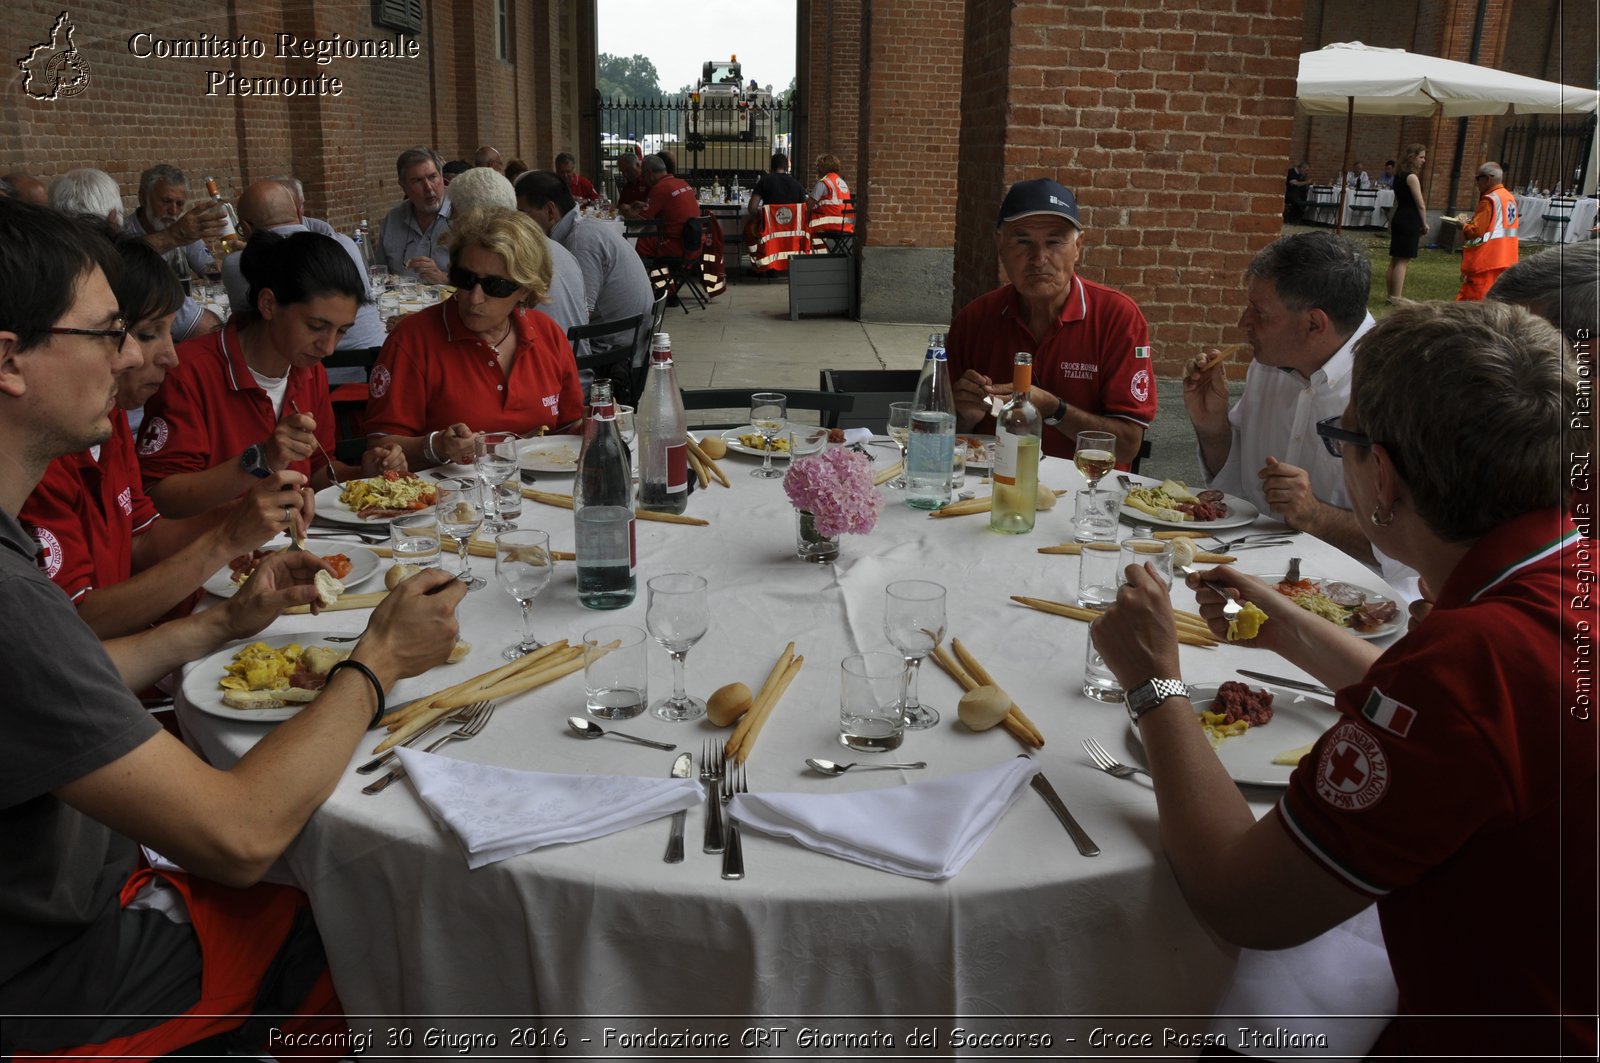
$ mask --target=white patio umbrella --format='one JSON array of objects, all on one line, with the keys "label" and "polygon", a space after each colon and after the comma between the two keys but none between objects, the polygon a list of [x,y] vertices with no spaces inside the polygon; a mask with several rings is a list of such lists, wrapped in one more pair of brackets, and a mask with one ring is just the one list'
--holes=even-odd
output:
[{"label": "white patio umbrella", "polygon": [[[1560,84],[1434,56],[1349,42],[1332,44],[1300,56],[1296,103],[1303,112],[1316,115],[1347,115],[1345,166],[1349,165],[1351,131],[1354,115],[1427,116],[1439,112],[1448,117],[1506,114],[1594,113],[1600,105],[1600,91]],[[1342,222],[1345,195],[1342,191],[1338,218]]]}]

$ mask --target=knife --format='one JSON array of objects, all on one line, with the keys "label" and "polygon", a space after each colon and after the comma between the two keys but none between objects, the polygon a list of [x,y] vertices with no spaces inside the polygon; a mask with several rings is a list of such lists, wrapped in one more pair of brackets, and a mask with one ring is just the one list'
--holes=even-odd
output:
[{"label": "knife", "polygon": [[[684,833],[686,818],[686,810],[678,810],[672,817],[669,841],[663,862],[672,863],[682,862],[684,858]],[[690,778],[692,771],[692,755],[686,751],[675,758],[670,774],[673,779]]]},{"label": "knife", "polygon": [[1240,669],[1237,673],[1266,683],[1309,692],[1328,697],[1335,697],[1335,692],[1325,687],[1303,681],[1280,677],[1269,674]]},{"label": "knife", "polygon": [[1087,857],[1100,855],[1100,850],[1079,825],[1045,776],[1041,772],[1034,775],[1030,784],[1042,797],[1052,811],[1062,823],[1073,840],[1081,854]]}]

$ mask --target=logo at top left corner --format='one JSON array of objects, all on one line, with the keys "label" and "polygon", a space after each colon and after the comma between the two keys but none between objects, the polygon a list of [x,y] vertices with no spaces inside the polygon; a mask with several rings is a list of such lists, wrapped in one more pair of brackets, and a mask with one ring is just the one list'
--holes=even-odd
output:
[{"label": "logo at top left corner", "polygon": [[89,65],[74,43],[76,28],[68,11],[62,11],[51,28],[49,38],[33,46],[16,63],[23,73],[22,82],[23,90],[31,98],[50,102],[82,93],[89,83]]}]

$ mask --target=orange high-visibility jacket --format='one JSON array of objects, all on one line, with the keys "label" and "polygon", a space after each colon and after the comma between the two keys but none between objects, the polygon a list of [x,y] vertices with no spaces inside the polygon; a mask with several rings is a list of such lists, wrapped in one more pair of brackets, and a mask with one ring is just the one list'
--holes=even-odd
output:
[{"label": "orange high-visibility jacket", "polygon": [[1463,227],[1463,233],[1469,238],[1463,246],[1462,272],[1466,274],[1506,269],[1518,261],[1518,231],[1520,220],[1515,198],[1509,190],[1502,186],[1487,191],[1478,204],[1473,220]]}]

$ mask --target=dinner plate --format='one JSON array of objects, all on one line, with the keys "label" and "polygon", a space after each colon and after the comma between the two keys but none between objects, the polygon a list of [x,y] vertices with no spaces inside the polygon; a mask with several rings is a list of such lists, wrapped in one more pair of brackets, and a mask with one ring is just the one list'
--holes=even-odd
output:
[{"label": "dinner plate", "polygon": [[[1247,785],[1286,787],[1295,766],[1272,764],[1273,757],[1314,742],[1340,718],[1329,702],[1281,688],[1271,688],[1274,698],[1272,720],[1265,725],[1249,728],[1243,734],[1224,738],[1216,750],[1219,759],[1234,782]],[[1194,684],[1191,688],[1191,700],[1197,712],[1211,709],[1219,684]],[[1130,720],[1129,727],[1135,741],[1141,743],[1137,727]],[[1251,685],[1254,690],[1265,689]]]},{"label": "dinner plate", "polygon": [[[338,542],[315,542],[307,540],[304,545],[305,550],[325,557],[343,553],[351,561],[351,569],[348,575],[341,581],[348,590],[370,579],[378,570],[380,562],[376,554],[358,545]],[[206,580],[203,586],[206,591],[219,598],[230,598],[237,592],[239,585],[232,580],[232,568],[225,566]],[[281,550],[287,548],[282,543],[266,547],[272,550]]]},{"label": "dinner plate", "polygon": [[191,669],[182,684],[182,693],[189,704],[205,713],[229,720],[253,722],[277,722],[293,717],[308,704],[290,704],[275,708],[244,710],[227,707],[222,700],[224,690],[218,685],[235,655],[246,646],[259,642],[277,650],[295,642],[302,646],[325,645],[342,650],[350,650],[354,644],[326,642],[327,636],[334,633],[303,633],[294,635],[267,636],[232,644],[203,659]]},{"label": "dinner plate", "polygon": [[[967,446],[965,466],[968,469],[986,469],[992,464],[981,457],[982,450]],[[996,436],[967,433],[958,433],[958,439],[976,440],[981,444],[992,444],[996,442]]]},{"label": "dinner plate", "polygon": [[1222,499],[1228,507],[1228,515],[1218,520],[1210,521],[1172,521],[1163,519],[1125,505],[1121,509],[1122,518],[1132,524],[1180,530],[1220,530],[1241,527],[1253,523],[1260,514],[1259,509],[1250,501],[1225,493]]},{"label": "dinner plate", "polygon": [[[764,457],[766,452],[760,449],[747,446],[739,441],[739,435],[761,434],[753,425],[747,425],[722,432],[720,437],[725,443],[729,451],[759,458]],[[787,451],[772,450],[772,459],[786,461],[790,458]]]},{"label": "dinner plate", "polygon": [[574,436],[562,436],[526,440],[518,448],[523,469],[537,472],[575,474],[582,438]]},{"label": "dinner plate", "polygon": [[[339,524],[360,527],[386,527],[393,518],[387,517],[364,518],[339,499],[342,489],[339,485],[331,485],[316,492],[315,499],[317,519]],[[428,477],[424,476],[424,481],[429,482]]]},{"label": "dinner plate", "polygon": [[[1347,580],[1334,580],[1319,576],[1302,573],[1302,579],[1312,579],[1319,584],[1332,583],[1340,583],[1360,592],[1369,600],[1394,602],[1398,607],[1395,619],[1371,631],[1359,631],[1352,628],[1344,628],[1352,634],[1363,639],[1380,639],[1404,630],[1409,620],[1409,615],[1404,603],[1396,601],[1393,594],[1380,592]],[[1270,584],[1276,584],[1284,578],[1284,573],[1256,577]]]}]

